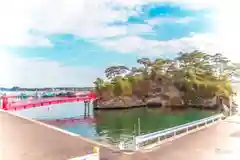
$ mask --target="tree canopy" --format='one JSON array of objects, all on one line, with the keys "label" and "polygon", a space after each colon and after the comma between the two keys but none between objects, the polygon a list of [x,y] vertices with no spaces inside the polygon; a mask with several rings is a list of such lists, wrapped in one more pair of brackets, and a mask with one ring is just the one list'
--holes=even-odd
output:
[{"label": "tree canopy", "polygon": [[173,59],[158,58],[153,61],[148,58],[141,58],[137,60],[141,67],[128,67],[120,65],[118,66],[111,66],[105,70],[105,75],[109,81],[104,82],[101,78],[97,78],[95,82],[94,82],[97,94],[103,97],[109,96],[109,98],[116,96],[133,96],[131,95],[144,96],[150,89],[148,85],[156,81],[159,85],[168,84],[174,84],[180,91],[184,93],[183,99],[187,100],[199,98],[211,98],[214,96],[220,95],[228,97],[233,93],[231,86],[230,79],[233,76],[238,76],[238,72],[240,68],[240,64],[232,63],[230,60],[219,53],[215,54],[208,54],[197,50],[189,53],[179,53],[177,57]]}]

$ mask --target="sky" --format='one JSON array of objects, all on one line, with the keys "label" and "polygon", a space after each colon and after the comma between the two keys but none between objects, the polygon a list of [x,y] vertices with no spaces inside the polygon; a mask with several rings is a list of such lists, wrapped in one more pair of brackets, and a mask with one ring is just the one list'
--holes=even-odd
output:
[{"label": "sky", "polygon": [[238,62],[238,53],[237,55],[239,31],[240,25],[238,15],[237,1],[233,0],[224,1],[210,0],[33,0],[0,0],[0,87],[10,87],[14,86],[27,87],[44,87],[67,86],[76,87],[93,86],[93,81],[98,77],[104,77],[104,71],[106,67],[113,65],[119,65],[135,66],[138,58],[143,57],[153,58],[157,57],[172,58],[179,52],[189,52],[196,49],[210,53],[215,53],[220,52],[232,60]]}]

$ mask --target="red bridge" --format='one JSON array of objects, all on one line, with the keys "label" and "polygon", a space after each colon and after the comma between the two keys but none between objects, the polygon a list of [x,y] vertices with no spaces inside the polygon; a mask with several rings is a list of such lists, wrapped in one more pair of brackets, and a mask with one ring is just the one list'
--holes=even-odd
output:
[{"label": "red bridge", "polygon": [[9,99],[18,97],[16,96],[2,96],[2,104],[1,108],[4,110],[19,110],[31,108],[37,107],[50,105],[57,104],[75,102],[79,102],[95,100],[96,99],[96,95],[93,93],[91,92],[85,95],[81,95],[81,97],[56,97],[37,99],[31,99],[14,102],[10,102]]}]

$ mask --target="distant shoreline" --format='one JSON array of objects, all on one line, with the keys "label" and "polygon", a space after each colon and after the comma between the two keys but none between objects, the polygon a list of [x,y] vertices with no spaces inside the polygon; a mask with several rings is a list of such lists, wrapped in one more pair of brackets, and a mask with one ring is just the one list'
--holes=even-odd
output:
[{"label": "distant shoreline", "polygon": [[82,91],[89,91],[94,89],[94,87],[55,87],[51,88],[47,87],[41,88],[22,88],[18,87],[8,88],[0,87],[0,92],[18,91],[45,91],[60,90],[67,90]]}]

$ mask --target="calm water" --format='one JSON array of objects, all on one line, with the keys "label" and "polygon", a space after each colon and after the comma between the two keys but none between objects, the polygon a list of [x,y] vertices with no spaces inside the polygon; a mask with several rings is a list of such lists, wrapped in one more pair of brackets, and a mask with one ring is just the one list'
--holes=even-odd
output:
[{"label": "calm water", "polygon": [[[99,111],[93,112],[92,108],[90,113],[97,121],[93,123],[89,123],[80,121],[70,122],[62,124],[54,123],[54,125],[60,128],[91,138],[100,138],[102,139],[107,138],[112,139],[115,141],[119,141],[134,135],[137,131],[138,121],[138,117],[140,120],[140,129],[142,134],[159,130],[178,125],[203,118],[214,114],[214,112],[195,110],[191,109],[182,111],[176,110],[174,111],[157,109],[137,108],[139,109],[126,110],[110,111]],[[49,107],[43,107],[35,108],[19,111],[16,112],[19,114],[31,118],[41,120],[50,120],[58,119],[76,117],[80,117],[84,115],[84,107],[83,103],[66,103],[68,104],[53,105]]]}]

